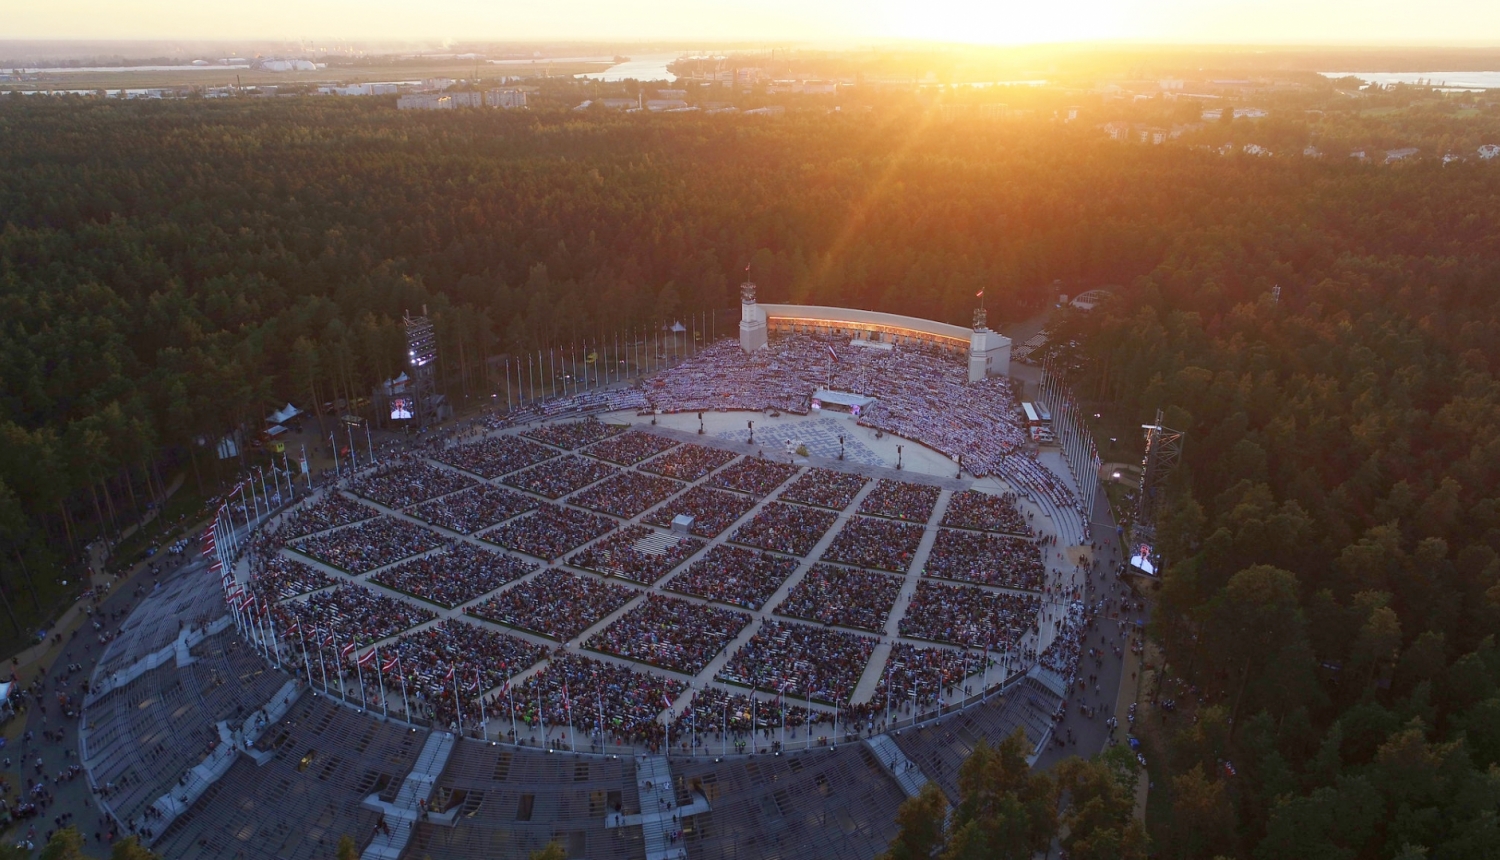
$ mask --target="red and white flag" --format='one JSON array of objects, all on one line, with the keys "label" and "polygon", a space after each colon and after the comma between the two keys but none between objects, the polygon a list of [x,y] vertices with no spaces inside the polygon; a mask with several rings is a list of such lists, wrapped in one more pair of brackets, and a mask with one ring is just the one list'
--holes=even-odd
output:
[{"label": "red and white flag", "polygon": [[340,650],[340,657],[346,657],[356,651],[356,647],[352,642]]},{"label": "red and white flag", "polygon": [[445,682],[450,682],[454,680],[455,674],[455,668],[450,666],[450,668],[445,678]]},{"label": "red and white flag", "polygon": [[825,344],[825,347],[830,357],[835,363],[840,361],[839,357],[833,347]]},{"label": "red and white flag", "polygon": [[398,657],[392,657],[383,665],[381,667],[381,672],[389,672],[398,666]]},{"label": "red and white flag", "polygon": [[358,664],[361,666],[365,666],[372,662],[376,654],[376,650],[372,648],[369,652],[358,658]]}]

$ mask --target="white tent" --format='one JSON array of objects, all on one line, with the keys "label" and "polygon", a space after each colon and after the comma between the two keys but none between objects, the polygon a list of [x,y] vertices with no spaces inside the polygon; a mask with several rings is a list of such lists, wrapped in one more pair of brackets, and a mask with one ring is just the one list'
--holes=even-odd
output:
[{"label": "white tent", "polygon": [[268,424],[280,424],[300,414],[302,411],[288,402],[283,408],[274,412],[265,419]]}]

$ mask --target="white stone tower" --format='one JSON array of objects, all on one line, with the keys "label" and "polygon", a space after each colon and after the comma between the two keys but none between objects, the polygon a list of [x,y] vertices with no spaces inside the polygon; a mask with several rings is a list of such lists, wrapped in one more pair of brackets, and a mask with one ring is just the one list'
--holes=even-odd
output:
[{"label": "white stone tower", "polygon": [[1009,339],[987,328],[987,311],[982,307],[974,309],[968,376],[971,383],[992,375],[1008,375],[1011,347],[1013,342]]},{"label": "white stone tower", "polygon": [[765,314],[757,303],[756,294],[756,286],[753,282],[745,281],[740,287],[742,306],[742,318],[740,324],[740,343],[743,351],[747,353],[766,348],[768,343],[767,322]]}]

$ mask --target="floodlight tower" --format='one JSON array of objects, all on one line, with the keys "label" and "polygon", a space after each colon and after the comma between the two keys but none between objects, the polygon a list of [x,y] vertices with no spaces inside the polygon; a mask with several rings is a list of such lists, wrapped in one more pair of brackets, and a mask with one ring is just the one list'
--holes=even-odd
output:
[{"label": "floodlight tower", "polygon": [[1163,412],[1158,408],[1154,423],[1142,425],[1145,437],[1145,444],[1132,533],[1132,544],[1129,556],[1133,558],[1139,557],[1149,561],[1155,569],[1160,567],[1155,550],[1157,522],[1165,500],[1166,486],[1171,474],[1180,462],[1185,433],[1166,427],[1163,422]]},{"label": "floodlight tower", "polygon": [[412,317],[409,312],[404,315],[410,383],[409,388],[414,403],[412,413],[420,429],[437,423],[440,401],[436,394],[437,342],[434,327],[427,317],[425,304],[422,316]]}]

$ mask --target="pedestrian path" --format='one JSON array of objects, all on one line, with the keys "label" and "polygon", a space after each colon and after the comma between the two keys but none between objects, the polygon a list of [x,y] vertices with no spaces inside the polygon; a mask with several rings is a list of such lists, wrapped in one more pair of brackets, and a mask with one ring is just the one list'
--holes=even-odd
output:
[{"label": "pedestrian path", "polygon": [[673,835],[682,829],[682,820],[690,816],[708,812],[712,809],[706,798],[699,794],[694,794],[689,805],[678,806],[669,762],[666,756],[639,756],[636,760],[636,778],[642,812],[636,815],[613,814],[606,817],[606,829],[635,826],[641,826],[645,845],[645,860],[684,860],[687,856],[686,848]]},{"label": "pedestrian path", "polygon": [[916,797],[929,780],[919,767],[906,756],[887,734],[880,734],[866,739],[865,742],[874,753],[876,758],[890,773],[908,797]]},{"label": "pedestrian path", "polygon": [[429,818],[426,805],[431,797],[434,784],[443,771],[458,739],[448,732],[432,732],[428,737],[413,767],[404,780],[393,802],[382,801],[376,793],[364,801],[364,806],[379,811],[383,817],[384,826],[380,827],[361,855],[362,860],[397,860],[406,849],[416,822]]},{"label": "pedestrian path", "polygon": [[288,679],[262,708],[247,716],[239,728],[232,728],[227,720],[217,723],[219,742],[200,763],[183,776],[176,787],[161,796],[133,825],[137,832],[165,833],[171,823],[190,808],[210,787],[227,773],[241,751],[261,766],[273,757],[273,753],[253,751],[253,745],[266,728],[282,719],[305,688],[297,681]]}]

